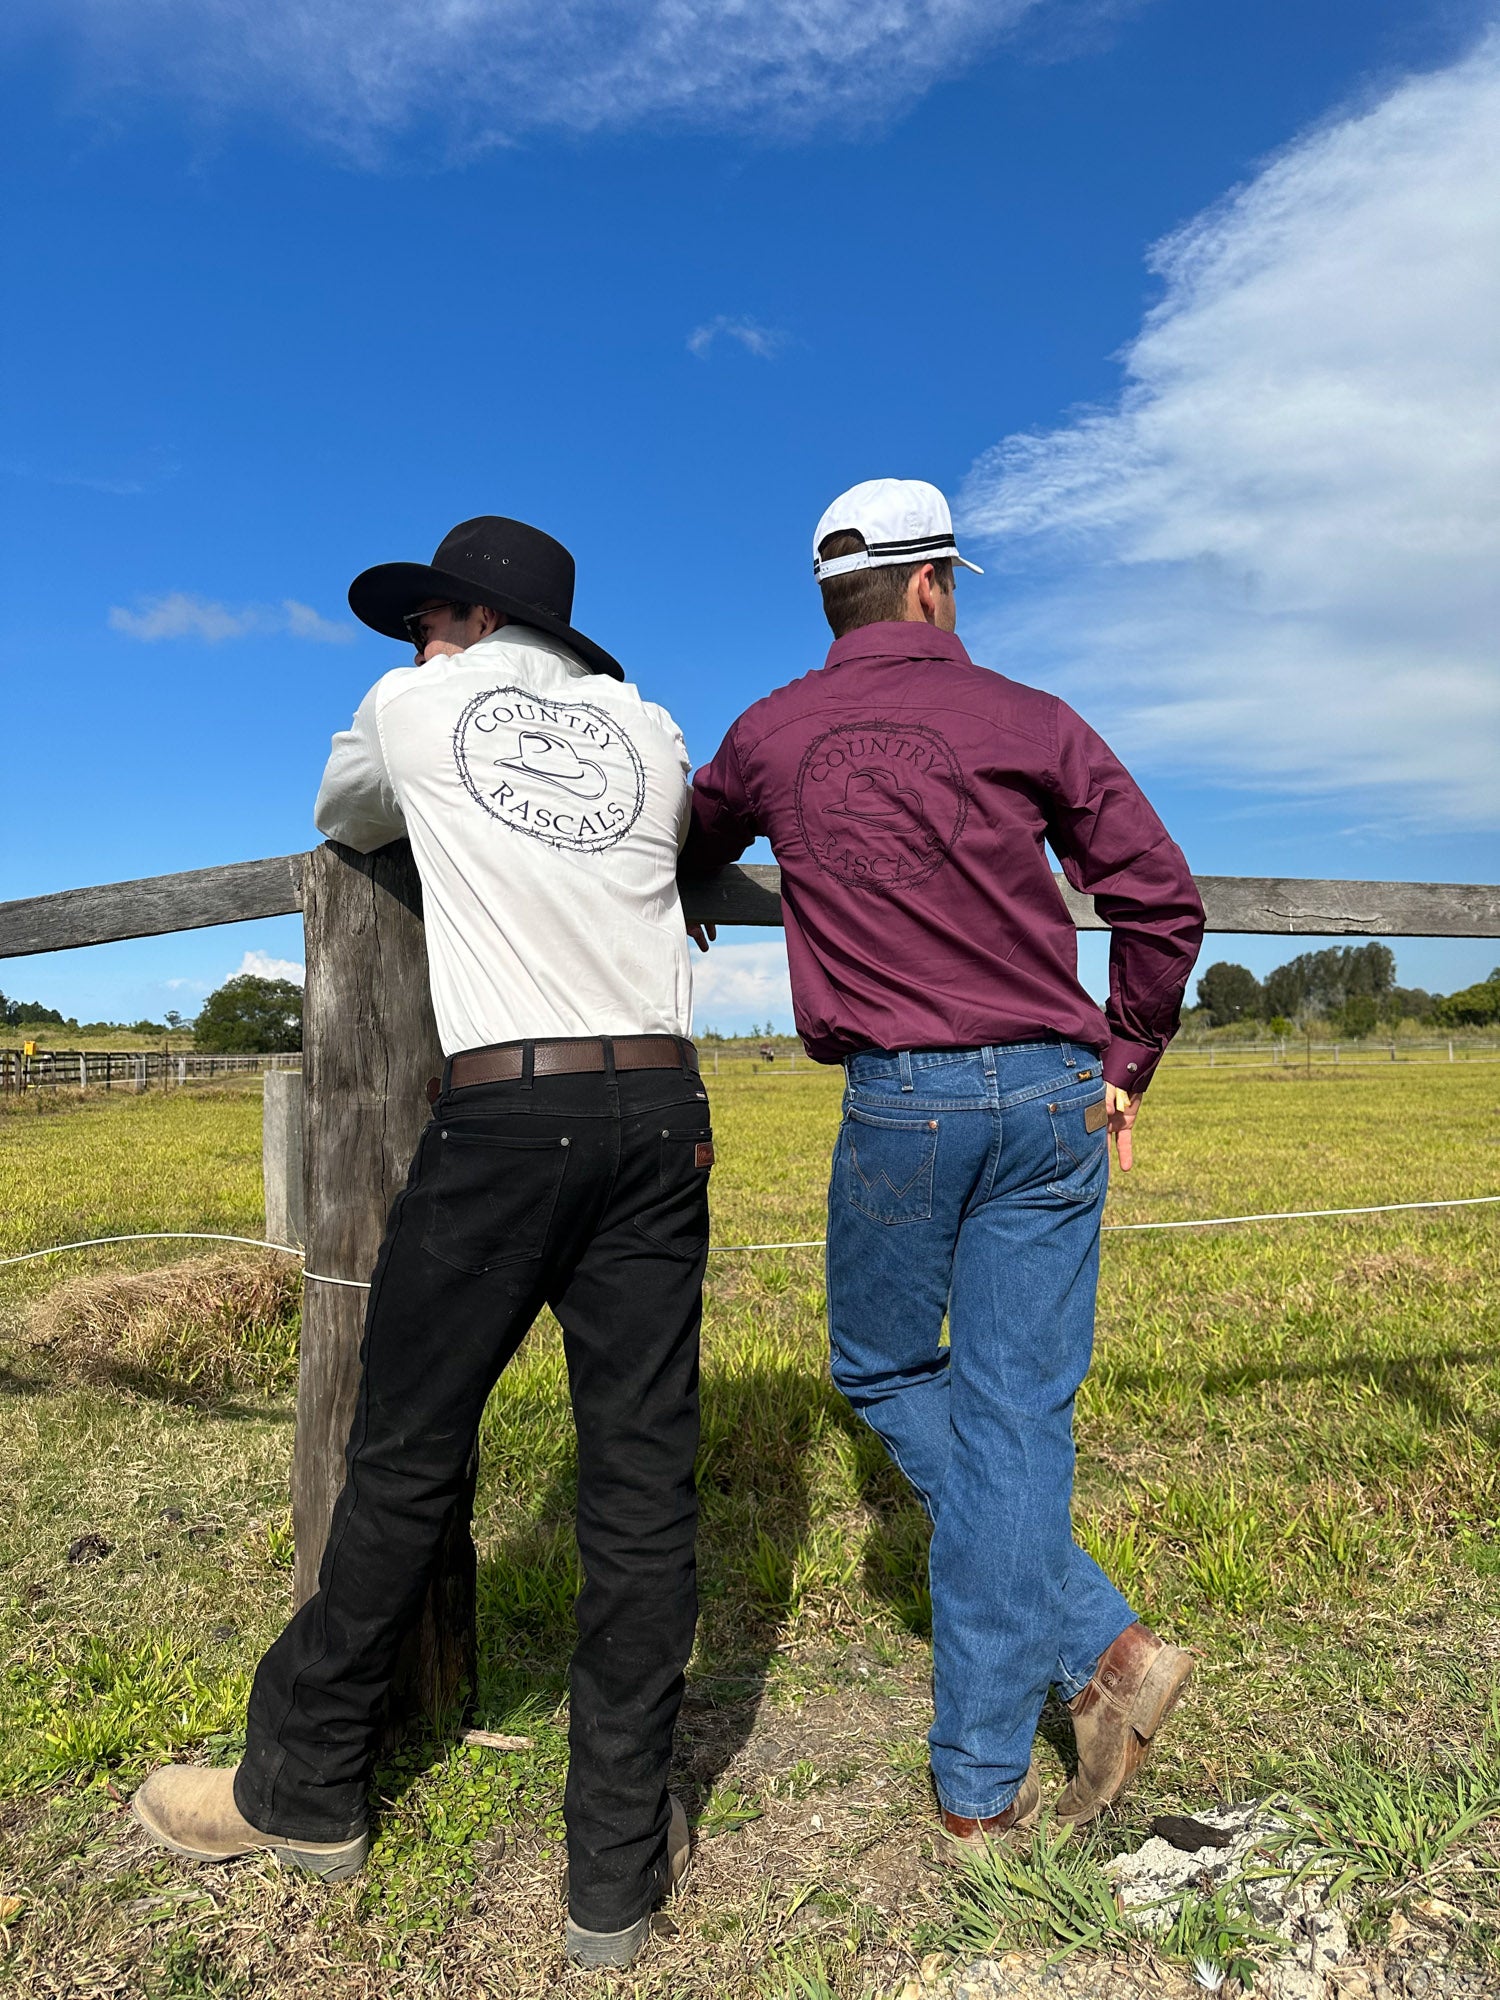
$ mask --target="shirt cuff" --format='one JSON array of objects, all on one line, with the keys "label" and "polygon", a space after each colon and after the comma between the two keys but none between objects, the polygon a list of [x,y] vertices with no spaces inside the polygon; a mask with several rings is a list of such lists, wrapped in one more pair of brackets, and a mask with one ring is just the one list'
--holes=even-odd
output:
[{"label": "shirt cuff", "polygon": [[1103,1066],[1105,1080],[1133,1096],[1142,1093],[1149,1083],[1163,1052],[1160,1048],[1115,1037],[1106,1051]]}]

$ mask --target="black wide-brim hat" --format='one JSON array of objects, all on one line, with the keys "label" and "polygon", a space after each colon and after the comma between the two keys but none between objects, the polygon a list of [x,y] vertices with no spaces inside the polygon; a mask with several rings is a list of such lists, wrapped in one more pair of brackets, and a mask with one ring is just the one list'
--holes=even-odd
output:
[{"label": "black wide-brim hat", "polygon": [[625,680],[620,663],[570,624],[575,580],[575,560],[557,540],[530,525],[504,517],[483,516],[458,524],[439,544],[431,565],[403,562],[380,564],[361,573],[349,588],[349,603],[356,617],[382,635],[401,641],[408,637],[403,619],[432,598],[487,606],[562,641],[594,672]]}]

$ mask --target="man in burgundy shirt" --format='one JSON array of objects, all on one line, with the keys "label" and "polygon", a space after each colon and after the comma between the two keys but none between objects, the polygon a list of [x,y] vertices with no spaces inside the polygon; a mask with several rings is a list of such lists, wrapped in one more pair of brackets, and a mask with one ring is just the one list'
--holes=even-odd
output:
[{"label": "man in burgundy shirt", "polygon": [[[1172,1034],[1203,931],[1203,910],[1183,857],[1138,787],[1101,739],[1062,701],[973,664],[955,632],[952,522],[944,496],[923,481],[873,480],[851,489],[827,510],[814,536],[814,568],[835,640],[824,665],[750,707],[697,778],[684,872],[719,869],[764,833],[778,859],[797,1028],[814,1058],[845,1064],[847,1087],[828,1200],[828,1298],[833,1377],[912,1484],[930,1516],[934,1662],[933,1780],[947,1831],[970,1844],[1025,1835],[1041,1810],[1031,1742],[1049,1685],[1072,1710],[1079,1765],[1053,1807],[1062,1819],[1091,1820],[1137,1770],[1192,1672],[1190,1655],[1152,1634],[1071,1535],[1072,1404],[1089,1363],[1110,1134],[1127,1169],[1140,1099]],[[1075,930],[1051,873],[1048,846],[1111,928],[1110,1001],[1102,1012],[1077,981]]]}]

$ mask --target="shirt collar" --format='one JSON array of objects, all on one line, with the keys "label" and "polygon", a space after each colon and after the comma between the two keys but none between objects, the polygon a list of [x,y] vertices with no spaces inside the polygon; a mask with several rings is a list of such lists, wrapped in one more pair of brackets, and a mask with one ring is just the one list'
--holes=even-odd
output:
[{"label": "shirt collar", "polygon": [[508,620],[506,624],[487,638],[466,650],[465,658],[483,648],[519,648],[538,651],[551,656],[570,676],[594,678],[592,673],[563,642],[517,620]]},{"label": "shirt collar", "polygon": [[972,664],[966,649],[956,634],[942,631],[923,622],[882,621],[860,627],[833,642],[824,665],[830,668],[861,659],[903,660],[942,659],[962,664]]}]

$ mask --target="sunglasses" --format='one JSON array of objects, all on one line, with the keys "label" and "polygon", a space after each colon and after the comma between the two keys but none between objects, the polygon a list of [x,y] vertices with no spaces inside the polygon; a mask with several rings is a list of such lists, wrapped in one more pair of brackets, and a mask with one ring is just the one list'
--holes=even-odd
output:
[{"label": "sunglasses", "polygon": [[401,621],[414,648],[419,654],[429,642],[430,637],[425,628],[425,622],[445,612],[464,617],[475,608],[470,604],[450,602],[428,606],[422,610],[404,616]]}]

